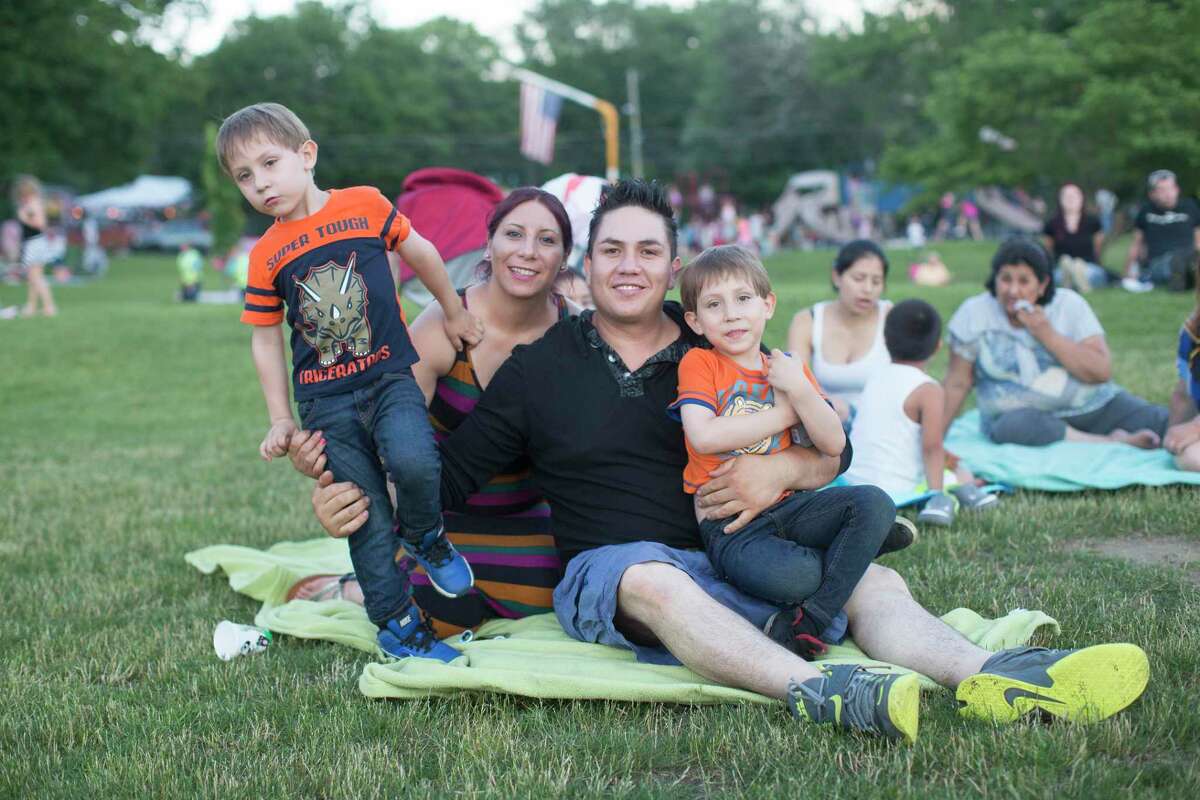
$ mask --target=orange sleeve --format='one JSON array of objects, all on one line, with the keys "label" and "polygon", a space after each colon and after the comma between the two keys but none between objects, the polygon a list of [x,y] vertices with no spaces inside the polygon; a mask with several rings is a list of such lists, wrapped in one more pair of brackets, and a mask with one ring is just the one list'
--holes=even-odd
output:
[{"label": "orange sleeve", "polygon": [[257,246],[251,251],[244,307],[240,320],[244,323],[262,326],[278,325],[284,320],[283,299],[274,285],[269,276],[264,255],[265,249]]},{"label": "orange sleeve", "polygon": [[718,414],[716,390],[716,365],[714,353],[701,348],[693,348],[684,355],[678,366],[678,392],[676,400],[667,408],[673,416],[678,417],[680,408],[687,404],[695,404],[710,409],[714,414]]},{"label": "orange sleeve", "polygon": [[377,189],[372,189],[372,196],[369,201],[371,208],[372,216],[383,220],[380,230],[380,236],[388,250],[396,251],[401,243],[406,239],[411,231],[411,224],[408,218],[399,212],[395,205],[390,201]]}]

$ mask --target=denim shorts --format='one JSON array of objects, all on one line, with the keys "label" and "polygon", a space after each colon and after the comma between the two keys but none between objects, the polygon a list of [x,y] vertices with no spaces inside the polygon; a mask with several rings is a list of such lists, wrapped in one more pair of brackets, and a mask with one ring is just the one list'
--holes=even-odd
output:
[{"label": "denim shorts", "polygon": [[[781,607],[743,592],[719,578],[704,552],[697,550],[682,550],[654,542],[634,542],[597,548],[577,555],[568,564],[563,577],[554,593],[554,611],[566,633],[577,640],[609,645],[633,651],[639,662],[660,665],[680,665],[680,661],[661,645],[645,645],[631,642],[615,626],[618,587],[625,570],[634,565],[653,562],[665,563],[684,572],[706,593],[760,630]],[[843,612],[822,637],[834,643],[840,642],[846,634],[846,618]]]}]

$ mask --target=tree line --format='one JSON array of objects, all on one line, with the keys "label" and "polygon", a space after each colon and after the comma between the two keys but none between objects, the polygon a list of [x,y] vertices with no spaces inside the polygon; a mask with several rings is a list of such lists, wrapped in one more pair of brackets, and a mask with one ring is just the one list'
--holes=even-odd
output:
[{"label": "tree line", "polygon": [[[843,169],[917,185],[928,195],[985,184],[1017,186],[1046,195],[1066,179],[1132,196],[1150,169],[1172,167],[1189,192],[1200,182],[1199,0],[906,0],[886,14],[866,14],[861,29],[821,32],[801,4],[751,0],[699,0],[689,9],[628,0],[543,0],[521,20],[516,36],[520,64],[623,106],[628,68],[639,72],[646,174],[665,179],[706,180],[755,204],[771,201],[792,171],[816,168]],[[603,159],[599,123],[593,112],[567,103],[560,119],[555,164],[533,164],[518,155],[517,85],[495,75],[500,47],[469,24],[444,18],[403,30],[380,27],[363,4],[302,2],[288,16],[252,17],[237,22],[213,51],[191,60],[155,51],[148,43],[169,4],[186,3],[202,14],[198,0],[43,0],[5,4],[0,12],[0,71],[7,85],[0,122],[0,181],[24,171],[88,192],[147,172],[184,175],[201,184],[207,126],[245,104],[272,99],[295,108],[322,147],[317,179],[323,185],[375,184],[394,195],[410,170],[435,164],[473,169],[509,185],[541,181],[564,171],[600,173]],[[1012,141],[1011,149],[979,137],[985,127]],[[629,128],[623,121],[622,170],[629,171]]]}]

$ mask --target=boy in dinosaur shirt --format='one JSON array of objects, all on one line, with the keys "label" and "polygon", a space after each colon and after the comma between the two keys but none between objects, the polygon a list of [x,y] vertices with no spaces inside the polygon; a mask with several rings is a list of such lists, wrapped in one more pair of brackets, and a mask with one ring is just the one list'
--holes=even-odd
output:
[{"label": "boy in dinosaur shirt", "polygon": [[[242,321],[254,326],[251,351],[270,415],[270,427],[259,448],[264,460],[285,455],[297,425],[291,412],[281,324],[285,317],[291,329],[292,383],[303,427],[323,432],[328,465],[337,480],[355,482],[370,500],[368,521],[349,538],[351,559],[363,590],[367,614],[378,627],[377,642],[386,657],[414,656],[452,661],[459,653],[437,639],[412,602],[407,579],[395,566],[398,537],[438,590],[449,597],[465,594],[474,583],[470,567],[445,538],[440,507],[440,463],[421,391],[409,367],[418,360],[402,316],[388,254],[395,251],[407,262],[443,307],[447,335],[458,348],[482,339],[482,325],[464,308],[433,245],[412,230],[408,220],[374,187],[321,191],[313,180],[318,148],[303,122],[282,104],[262,103],[241,109],[223,121],[217,140],[218,160],[253,208],[276,219],[252,250]],[[388,472],[396,485],[394,524],[387,487]]]}]

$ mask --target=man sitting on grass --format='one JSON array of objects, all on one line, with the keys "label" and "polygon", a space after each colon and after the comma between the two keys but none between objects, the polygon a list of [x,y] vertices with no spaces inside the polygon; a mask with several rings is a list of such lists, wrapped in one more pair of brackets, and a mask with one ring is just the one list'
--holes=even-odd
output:
[{"label": "man sitting on grass", "polygon": [[[686,460],[681,426],[662,411],[676,394],[678,360],[699,341],[686,327],[680,306],[663,301],[681,265],[676,253],[676,224],[665,192],[655,184],[623,180],[606,192],[592,218],[586,263],[595,312],[560,322],[532,345],[517,348],[494,377],[475,410],[443,445],[442,504],[449,509],[520,454],[527,454],[552,509],[555,535],[566,569],[554,598],[556,615],[571,637],[631,649],[642,662],[681,663],[709,679],[787,701],[796,718],[913,740],[917,733],[918,694],[914,682],[881,679],[856,666],[831,666],[807,662],[767,638],[761,628],[780,608],[742,593],[717,577],[703,552],[691,500],[678,481]],[[1093,721],[1115,714],[1140,696],[1150,675],[1145,653],[1133,644],[1105,644],[1078,650],[1016,649],[993,654],[975,646],[920,606],[896,572],[873,563],[844,607],[853,639],[869,657],[910,668],[955,689],[964,716],[1007,722],[1039,711],[1070,720]],[[743,455],[725,462],[700,492],[707,519],[736,518],[725,529],[731,536],[788,490],[815,489],[831,481],[846,464],[808,448],[795,447],[767,456]],[[332,535],[347,535],[363,520],[356,488],[322,475],[312,498],[319,520]]]}]

